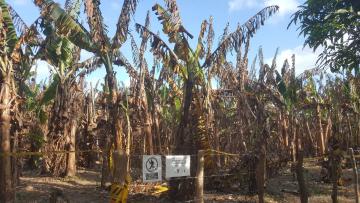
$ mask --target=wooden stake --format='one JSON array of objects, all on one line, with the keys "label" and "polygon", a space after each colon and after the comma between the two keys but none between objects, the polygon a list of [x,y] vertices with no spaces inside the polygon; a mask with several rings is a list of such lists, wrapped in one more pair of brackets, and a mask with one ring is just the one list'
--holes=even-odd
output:
[{"label": "wooden stake", "polygon": [[199,150],[198,153],[197,171],[196,174],[197,179],[196,180],[196,197],[195,202],[198,203],[204,203],[203,193],[204,181],[204,154],[205,154],[203,150]]},{"label": "wooden stake", "polygon": [[265,192],[265,187],[264,189],[265,184],[266,162],[266,149],[264,145],[265,144],[261,144],[264,146],[261,146],[259,154],[259,158],[258,161],[256,165],[256,180],[257,188],[259,203],[263,203],[265,202],[264,198]]},{"label": "wooden stake", "polygon": [[298,155],[296,169],[297,178],[299,187],[300,197],[301,203],[308,203],[308,192],[306,182],[304,175],[303,164],[303,152],[304,151],[300,150],[297,155]]},{"label": "wooden stake", "polygon": [[354,155],[354,152],[352,148],[349,149],[350,152],[353,169],[355,182],[355,186],[354,190],[355,188],[356,203],[359,203],[358,185],[358,174],[356,162]]},{"label": "wooden stake", "polygon": [[127,167],[128,161],[128,157],[124,151],[120,150],[121,151],[114,151],[113,154],[113,178],[112,182],[115,183],[122,185],[125,184],[125,178],[126,180],[128,165]]}]

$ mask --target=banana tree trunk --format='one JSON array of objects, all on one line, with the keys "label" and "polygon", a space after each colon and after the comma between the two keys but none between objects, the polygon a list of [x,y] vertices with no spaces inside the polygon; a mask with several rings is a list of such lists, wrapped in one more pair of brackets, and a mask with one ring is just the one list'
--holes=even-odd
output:
[{"label": "banana tree trunk", "polygon": [[83,110],[83,104],[84,98],[82,95],[84,78],[82,77],[81,77],[78,82],[75,82],[71,84],[70,93],[69,98],[70,96],[70,112],[71,112],[69,116],[70,121],[69,125],[69,129],[65,129],[65,130],[69,130],[68,135],[69,133],[69,136],[67,140],[67,145],[68,151],[72,151],[71,152],[67,154],[67,162],[66,175],[69,176],[75,176],[76,174],[76,134],[79,126],[79,122],[81,111],[82,108]]},{"label": "banana tree trunk", "polygon": [[[68,110],[68,89],[65,85],[60,83],[57,88],[57,90],[52,109],[51,117],[49,123],[49,131],[47,137],[47,141],[44,151],[48,152],[55,151],[66,151],[66,140],[68,136],[66,129],[70,127],[69,122],[67,110]],[[58,154],[47,154],[44,158],[44,164],[43,173],[48,173],[54,176],[61,176],[65,175],[66,169],[66,154]]]},{"label": "banana tree trunk", "polygon": [[[154,155],[153,139],[151,125],[152,127],[151,123],[152,123],[150,114],[147,108],[147,104],[145,104],[144,105],[144,115],[145,119],[144,126],[144,132],[146,136],[147,150],[148,154],[152,155],[153,153]],[[144,102],[146,103],[146,101]]]},{"label": "banana tree trunk", "polygon": [[[1,134],[0,135],[1,140],[0,154],[11,153],[11,146],[10,142],[11,138],[10,130],[11,124],[10,106],[11,98],[11,86],[10,88],[11,80],[11,70],[6,73],[5,78],[2,78],[0,104],[0,130]],[[7,156],[0,156],[0,202],[8,203],[9,202],[13,202],[15,193],[14,189],[14,185],[12,182],[11,159],[11,157],[6,155]],[[2,69],[8,70],[8,67],[2,67]]]},{"label": "banana tree trunk", "polygon": [[357,132],[355,136],[356,136],[356,144],[357,146],[360,145],[360,141],[359,137],[360,131],[360,117],[357,113],[356,116],[357,120],[356,118],[357,122]]},{"label": "banana tree trunk", "polygon": [[257,119],[258,127],[263,128],[259,132],[261,133],[256,133],[255,150],[255,156],[257,156],[255,167],[255,174],[248,174],[251,176],[256,176],[255,178],[256,182],[258,198],[259,198],[259,203],[265,202],[264,200],[265,194],[265,190],[264,190],[266,178],[266,152],[267,140],[270,134],[269,128],[268,130],[269,122],[266,118],[265,111],[263,105],[258,100],[257,109],[258,107],[257,112],[258,111],[256,115]]},{"label": "banana tree trunk", "polygon": [[291,149],[292,161],[294,162],[296,161],[296,157],[297,141],[296,124],[296,119],[294,115],[292,115],[291,118],[291,136],[292,134],[291,139]]},{"label": "banana tree trunk", "polygon": [[106,75],[106,79],[109,91],[109,97],[108,101],[109,111],[109,124],[110,124],[113,137],[114,147],[115,145],[115,150],[119,151],[123,149],[122,142],[123,142],[122,137],[122,120],[120,116],[120,111],[119,107],[120,95],[118,95],[117,84],[117,80],[115,76],[115,74],[113,70],[112,61],[109,54],[105,54],[107,55],[103,56],[103,60],[106,70],[107,74]]},{"label": "banana tree trunk", "polygon": [[[218,151],[222,150],[220,148],[220,139],[218,129],[219,128],[215,127],[214,130],[215,147],[215,149]],[[216,157],[216,163],[219,168],[221,165],[221,156],[219,155],[217,156]]]},{"label": "banana tree trunk", "polygon": [[186,137],[185,130],[187,127],[189,123],[189,119],[190,108],[193,96],[193,91],[192,93],[193,87],[194,85],[192,81],[188,80],[187,82],[186,80],[186,85],[184,94],[184,98],[183,102],[184,102],[182,113],[179,126],[178,125],[177,135],[175,139],[175,143],[176,147],[175,151],[178,153],[187,152],[184,149],[188,143],[184,142],[186,141]]},{"label": "banana tree trunk", "polygon": [[103,141],[103,148],[105,149],[103,154],[102,155],[102,161],[101,178],[101,188],[105,189],[106,187],[106,183],[108,182],[110,175],[110,165],[109,167],[110,151],[111,139],[110,137],[106,135],[102,135]]},{"label": "banana tree trunk", "polygon": [[[19,168],[20,170],[19,161],[18,157],[14,156],[11,157],[12,169],[12,174],[13,178],[12,183],[14,188],[15,187],[19,185],[20,177],[20,173]],[[18,150],[19,141],[18,143],[19,136],[19,132],[17,129],[13,131],[13,140],[11,144],[12,148],[11,151],[13,152],[17,152]]]},{"label": "banana tree trunk", "polygon": [[[74,99],[74,95],[75,91],[74,84],[71,84],[70,81],[64,81],[63,83],[59,83],[56,94],[54,104],[52,108],[52,116],[49,122],[49,131],[47,137],[47,142],[44,150],[49,152],[54,151],[75,151],[75,138],[77,126],[77,113],[74,111],[78,110],[78,100]],[[45,157],[44,161],[44,165],[43,172],[48,173],[54,176],[63,176],[68,175],[70,176],[75,175],[76,169],[75,153],[59,154],[53,153],[55,154],[50,153]]]},{"label": "banana tree trunk", "polygon": [[[123,145],[123,141],[128,139],[123,137],[123,120],[122,111],[120,108],[121,95],[118,92],[117,85],[117,81],[115,76],[115,72],[113,70],[111,55],[106,53],[103,57],[104,66],[105,66],[107,74],[106,75],[106,79],[109,90],[109,99],[107,100],[109,108],[109,124],[112,135],[112,141],[114,144],[114,151],[119,152],[123,152],[126,150]],[[104,166],[102,170],[102,187],[106,179],[105,171],[109,171],[109,167]],[[129,172],[129,168],[127,164],[126,170],[122,170],[122,173],[127,173],[125,174],[112,174],[116,176],[119,175],[122,177],[126,177]],[[110,159],[109,154],[106,154],[108,160]],[[114,182],[117,177],[113,177],[112,181]]]},{"label": "banana tree trunk", "polygon": [[255,171],[256,175],[256,181],[258,197],[259,203],[264,203],[265,196],[265,192],[266,166],[266,150],[265,143],[262,143],[259,150],[258,154],[258,158],[259,157],[257,162]]},{"label": "banana tree trunk", "polygon": [[347,149],[354,146],[353,144],[355,140],[353,134],[351,122],[350,116],[347,114],[346,116],[346,120],[348,127],[349,132],[347,134],[348,138],[347,143]]},{"label": "banana tree trunk", "polygon": [[285,113],[283,113],[281,118],[283,119],[281,119],[282,121],[282,134],[284,143],[283,143],[286,148],[288,148],[289,144],[288,128],[288,126],[287,117]]},{"label": "banana tree trunk", "polygon": [[153,124],[154,132],[156,136],[158,152],[159,154],[163,154],[162,147],[160,132],[159,123],[158,113],[155,105],[154,104],[154,108],[152,112]]},{"label": "banana tree trunk", "polygon": [[[189,134],[191,130],[188,129],[190,125],[190,111],[191,105],[193,98],[193,89],[194,85],[193,81],[190,76],[188,80],[185,81],[184,96],[183,103],[182,112],[175,139],[175,149],[174,154],[189,154],[194,153],[191,141]],[[190,200],[195,195],[194,190],[194,180],[186,180],[186,181],[174,178],[172,178],[169,183],[170,187],[170,191],[169,196],[173,199],[185,201]],[[191,175],[195,175],[195,171],[191,170]]]},{"label": "banana tree trunk", "polygon": [[[93,102],[93,98],[92,94],[86,98],[86,123],[84,129],[84,136],[86,140],[87,143],[91,143],[87,146],[87,150],[94,150],[94,147],[96,150],[96,145],[94,137],[95,137],[95,133],[94,131],[95,125],[93,121],[95,114],[93,108],[94,108],[93,105],[92,100]],[[85,154],[85,160],[87,167],[91,168],[93,167],[95,162],[98,158],[96,157],[94,153],[90,152],[90,153]]]},{"label": "banana tree trunk", "polygon": [[[67,159],[67,163],[66,176],[75,176],[76,174],[76,153],[74,152],[70,152],[72,153],[68,153]],[[76,120],[72,120],[71,122],[70,129],[70,138],[68,144],[68,150],[71,151],[75,151],[76,149],[76,138],[77,122]]]},{"label": "banana tree trunk", "polygon": [[327,124],[324,135],[325,147],[325,151],[328,151],[328,141],[331,136],[331,132],[332,124],[331,115],[329,115],[328,118]]},{"label": "banana tree trunk", "polygon": [[[24,127],[22,118],[26,113],[27,110],[25,106],[18,103],[14,105],[18,108],[14,108],[15,112],[14,113],[20,115],[15,117],[17,121],[13,121],[12,126],[11,132],[13,133],[13,137],[11,145],[12,145],[12,152],[16,152],[21,148],[25,147],[22,143],[22,137],[21,135],[23,131]],[[22,168],[21,163],[22,161],[20,157],[14,156],[12,158],[12,165],[13,183],[14,187],[18,186],[20,182],[20,176],[22,172]],[[21,98],[25,98],[26,96],[24,89],[25,89],[26,83],[26,79],[27,78],[23,77],[13,81],[17,83],[17,93]]]},{"label": "banana tree trunk", "polygon": [[311,128],[310,130],[309,122],[306,120],[305,122],[307,135],[308,135],[310,143],[310,149],[313,153],[313,149],[316,149],[315,142],[314,144]]},{"label": "banana tree trunk", "polygon": [[323,155],[325,152],[324,136],[321,117],[321,111],[320,106],[318,103],[316,110],[317,125],[318,129],[318,141],[319,151],[319,155]]}]

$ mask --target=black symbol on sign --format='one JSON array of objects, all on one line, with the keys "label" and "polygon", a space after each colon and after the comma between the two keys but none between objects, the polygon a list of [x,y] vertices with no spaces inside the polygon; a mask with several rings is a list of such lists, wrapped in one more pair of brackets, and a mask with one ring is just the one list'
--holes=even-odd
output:
[{"label": "black symbol on sign", "polygon": [[152,157],[148,159],[146,163],[146,167],[147,171],[152,172],[157,170],[158,168],[158,162],[156,158]]}]

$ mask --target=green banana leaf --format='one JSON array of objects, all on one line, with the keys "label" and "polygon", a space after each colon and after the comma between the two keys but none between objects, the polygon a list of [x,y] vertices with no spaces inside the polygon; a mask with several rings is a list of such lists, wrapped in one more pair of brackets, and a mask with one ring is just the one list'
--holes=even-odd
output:
[{"label": "green banana leaf", "polygon": [[60,83],[60,79],[59,76],[55,75],[52,82],[49,86],[45,91],[43,96],[40,101],[40,105],[45,105],[47,104],[55,98],[58,84]]},{"label": "green banana leaf", "polygon": [[11,54],[18,40],[18,39],[15,27],[10,14],[7,3],[3,0],[0,0],[0,7],[2,12],[4,23],[6,24],[7,28],[6,37],[7,45],[9,49],[8,53]]},{"label": "green banana leaf", "polygon": [[51,0],[47,0],[43,2],[49,5],[40,7],[44,13],[44,18],[51,21],[55,22],[56,31],[59,36],[64,36],[68,38],[71,42],[77,46],[90,52],[97,52],[97,47],[92,41],[90,36],[88,32],[81,24],[76,21],[57,4]]}]

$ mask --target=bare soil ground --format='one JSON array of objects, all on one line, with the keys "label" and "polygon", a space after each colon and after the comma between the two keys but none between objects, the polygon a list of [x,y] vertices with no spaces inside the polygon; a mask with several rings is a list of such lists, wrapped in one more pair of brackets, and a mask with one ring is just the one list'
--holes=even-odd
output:
[{"label": "bare soil ground", "polygon": [[[73,178],[61,178],[43,177],[31,172],[24,173],[21,179],[21,184],[17,187],[16,202],[23,203],[41,203],[50,202],[51,194],[54,193],[61,194],[63,201],[67,200],[73,203],[92,203],[109,202],[109,192],[100,189],[100,174],[98,171],[84,170],[79,170],[77,176]],[[297,183],[292,174],[289,168],[285,168],[278,176],[268,180],[266,190],[266,202],[272,203],[279,202],[300,202],[297,192]],[[313,159],[305,162],[306,175],[310,194],[309,202],[318,203],[324,203],[331,202],[331,185],[320,181],[320,168]],[[132,183],[128,202],[144,203],[171,202],[169,199],[159,196],[151,196],[150,194],[153,190],[151,185],[144,185],[139,180]],[[205,191],[205,202],[212,203],[257,202],[257,196],[248,196],[238,193],[227,194],[222,192],[214,191]],[[339,202],[346,203],[355,202],[354,183],[352,176],[352,172],[349,168],[343,171],[343,176],[345,181],[343,186],[339,186]]]}]

